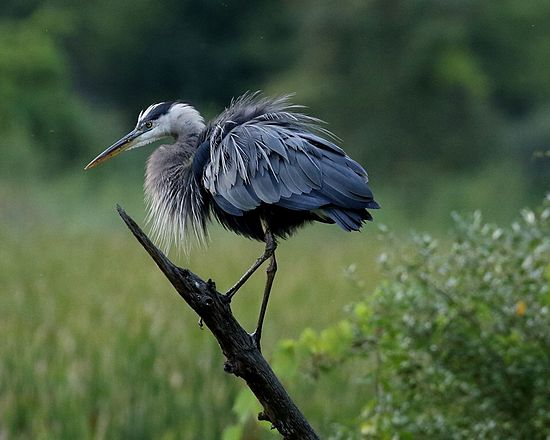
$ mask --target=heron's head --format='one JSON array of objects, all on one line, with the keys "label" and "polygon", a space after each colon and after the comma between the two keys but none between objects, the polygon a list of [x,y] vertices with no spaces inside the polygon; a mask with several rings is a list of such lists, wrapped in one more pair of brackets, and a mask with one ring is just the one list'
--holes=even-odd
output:
[{"label": "heron's head", "polygon": [[204,129],[204,122],[198,111],[191,106],[179,101],[165,102],[152,105],[139,113],[137,124],[135,128],[96,157],[85,168],[85,170],[92,168],[124,151],[140,147],[168,137],[172,137],[177,138],[183,135],[187,136],[196,135]]}]

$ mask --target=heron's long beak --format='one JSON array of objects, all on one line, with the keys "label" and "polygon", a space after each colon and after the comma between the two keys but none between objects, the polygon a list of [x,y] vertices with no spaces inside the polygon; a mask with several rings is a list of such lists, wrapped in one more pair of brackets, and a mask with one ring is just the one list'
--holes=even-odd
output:
[{"label": "heron's long beak", "polygon": [[129,133],[105,150],[92,160],[84,169],[85,170],[92,168],[109,159],[132,147],[135,143],[136,139],[142,134],[142,131],[135,129]]}]

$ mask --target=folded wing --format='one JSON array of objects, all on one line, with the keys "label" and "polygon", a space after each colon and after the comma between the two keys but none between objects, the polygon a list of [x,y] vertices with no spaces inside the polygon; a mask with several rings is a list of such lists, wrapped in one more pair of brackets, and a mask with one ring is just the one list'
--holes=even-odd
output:
[{"label": "folded wing", "polygon": [[240,216],[259,207],[263,204],[277,206],[296,211],[313,211],[325,220],[336,223],[346,230],[358,230],[363,221],[373,219],[366,210],[378,208],[368,183],[367,172],[331,141],[319,134],[315,119],[289,111],[278,111],[261,114],[238,124],[232,123],[221,125],[199,149],[204,154],[207,147],[210,157],[203,170],[202,176],[204,187],[212,194],[214,202],[224,211],[234,216]]}]

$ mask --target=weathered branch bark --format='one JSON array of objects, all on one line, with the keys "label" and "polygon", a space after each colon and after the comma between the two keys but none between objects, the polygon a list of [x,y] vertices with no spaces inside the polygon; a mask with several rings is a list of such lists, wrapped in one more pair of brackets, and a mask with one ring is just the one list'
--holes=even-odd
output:
[{"label": "weathered branch bark", "polygon": [[253,338],[240,325],[233,316],[229,305],[223,299],[223,295],[216,291],[214,283],[210,280],[206,282],[188,270],[177,267],[157,248],[121,207],[117,205],[117,210],[128,227],[187,304],[197,313],[216,338],[226,359],[224,370],[244,379],[265,410],[258,415],[259,420],[269,421],[285,439],[319,439],[303,415],[294,403],[255,344]]}]

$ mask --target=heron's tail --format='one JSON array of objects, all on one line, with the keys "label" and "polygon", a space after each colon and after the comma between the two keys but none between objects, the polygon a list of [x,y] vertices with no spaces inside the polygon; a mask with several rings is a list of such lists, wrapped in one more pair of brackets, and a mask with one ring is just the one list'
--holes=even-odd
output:
[{"label": "heron's tail", "polygon": [[[365,221],[371,221],[374,219],[367,209],[349,209],[333,207],[328,208],[323,208],[323,212],[327,216],[339,226],[346,231],[359,231]],[[379,207],[377,203],[373,201],[369,208],[372,209],[376,209]]]}]

